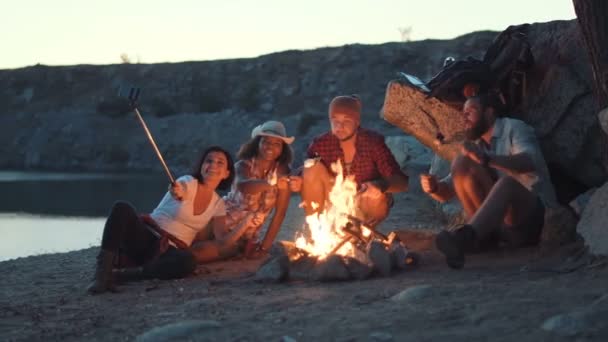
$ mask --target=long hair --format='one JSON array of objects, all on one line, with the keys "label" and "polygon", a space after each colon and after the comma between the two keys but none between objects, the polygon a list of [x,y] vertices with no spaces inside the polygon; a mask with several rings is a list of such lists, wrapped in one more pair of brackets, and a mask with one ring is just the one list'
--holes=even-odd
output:
[{"label": "long hair", "polygon": [[[250,159],[256,157],[258,154],[259,144],[262,136],[256,136],[245,143],[241,146],[237,154],[237,158],[240,160]],[[282,151],[277,160],[280,165],[290,166],[293,159],[293,151],[290,145],[282,141],[283,146]]]},{"label": "long hair", "polygon": [[200,182],[204,182],[203,181],[200,170],[202,165],[206,158],[209,153],[214,152],[219,152],[224,154],[226,158],[227,162],[227,167],[229,172],[229,176],[225,179],[220,182],[217,189],[224,190],[229,189],[233,181],[235,176],[235,172],[234,163],[232,158],[229,152],[222,148],[218,146],[210,146],[204,151],[197,162],[194,166],[191,175],[195,178]]}]

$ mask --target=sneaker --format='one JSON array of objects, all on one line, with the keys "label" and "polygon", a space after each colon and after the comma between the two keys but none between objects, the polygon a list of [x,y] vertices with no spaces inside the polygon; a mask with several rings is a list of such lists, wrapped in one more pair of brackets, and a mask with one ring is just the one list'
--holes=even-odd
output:
[{"label": "sneaker", "polygon": [[437,248],[445,255],[448,266],[455,269],[459,269],[463,268],[465,261],[465,251],[471,249],[470,247],[475,244],[476,234],[472,226],[468,225],[463,225],[454,229],[446,230],[439,233],[436,238],[435,241]]}]

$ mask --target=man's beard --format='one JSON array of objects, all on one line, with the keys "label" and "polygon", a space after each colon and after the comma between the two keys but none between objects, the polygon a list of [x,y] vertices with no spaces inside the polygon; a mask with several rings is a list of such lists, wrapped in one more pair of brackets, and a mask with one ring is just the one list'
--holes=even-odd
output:
[{"label": "man's beard", "polygon": [[488,122],[485,116],[482,115],[475,125],[465,131],[466,138],[469,140],[476,140],[480,138],[485,133],[486,133],[489,128],[488,126]]},{"label": "man's beard", "polygon": [[339,139],[340,142],[344,142],[348,141],[354,137],[356,135],[357,131],[355,131],[357,130],[353,131],[353,133],[348,136],[344,138]]}]

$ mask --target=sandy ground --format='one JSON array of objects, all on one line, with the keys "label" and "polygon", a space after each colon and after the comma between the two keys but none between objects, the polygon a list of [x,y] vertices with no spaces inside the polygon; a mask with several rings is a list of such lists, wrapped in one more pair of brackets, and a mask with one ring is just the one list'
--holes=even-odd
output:
[{"label": "sandy ground", "polygon": [[[168,281],[151,280],[121,285],[122,293],[88,296],[84,290],[91,278],[96,248],[67,253],[27,257],[0,263],[0,340],[11,341],[132,340],[154,328],[178,322],[197,321],[213,321],[199,324],[196,330],[181,329],[188,337],[179,337],[174,340],[245,341],[391,341],[488,341],[533,341],[608,340],[608,323],[592,326],[584,325],[569,336],[544,330],[543,323],[552,316],[578,312],[586,309],[608,292],[608,267],[605,260],[576,254],[576,247],[564,248],[551,254],[541,253],[540,249],[526,249],[515,251],[500,251],[468,257],[465,269],[457,271],[448,268],[428,240],[409,241],[410,248],[422,253],[421,265],[386,278],[337,283],[297,282],[265,284],[255,282],[252,276],[260,261],[233,261],[200,266],[197,275],[182,280]],[[415,190],[400,195],[391,216],[383,225],[383,231],[413,229],[430,233],[443,224],[430,201]],[[291,210],[280,239],[293,238],[293,228],[303,220],[298,210]],[[390,299],[401,291],[427,285],[411,297],[398,301]],[[561,322],[565,330],[573,324]]]}]

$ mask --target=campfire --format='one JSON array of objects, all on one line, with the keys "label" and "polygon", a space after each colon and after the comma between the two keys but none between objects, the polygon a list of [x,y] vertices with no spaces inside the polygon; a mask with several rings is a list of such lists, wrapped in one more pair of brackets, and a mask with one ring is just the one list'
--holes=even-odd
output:
[{"label": "campfire", "polygon": [[[353,231],[354,226],[350,220],[356,216],[355,198],[357,191],[357,187],[352,177],[345,177],[340,163],[333,163],[332,169],[336,175],[335,183],[330,192],[328,203],[325,204],[323,211],[306,217],[306,222],[307,232],[297,233],[295,242],[296,247],[300,248],[313,255],[315,255],[322,259],[334,254],[346,256],[353,256],[354,250],[354,244],[350,241],[352,237],[369,237],[371,231],[363,226],[360,221],[356,222],[358,232]],[[315,210],[318,206],[318,204],[313,202],[312,205]]]},{"label": "campfire", "polygon": [[[258,270],[256,277],[262,280],[310,279],[324,281],[358,279],[366,279],[373,275],[388,276],[394,270],[404,269],[416,261],[415,255],[408,252],[405,246],[394,233],[386,235],[367,225],[357,215],[356,204],[357,186],[353,176],[344,176],[341,163],[335,163],[331,165],[336,178],[322,211],[306,217],[304,229],[296,234],[295,242],[281,241],[275,244],[271,251],[271,258]],[[312,203],[314,209],[319,207],[319,203]]]}]

